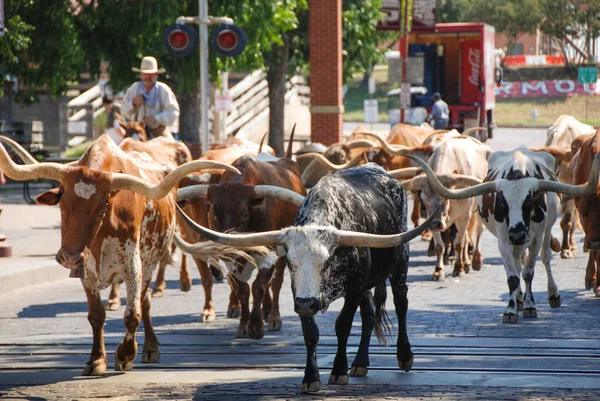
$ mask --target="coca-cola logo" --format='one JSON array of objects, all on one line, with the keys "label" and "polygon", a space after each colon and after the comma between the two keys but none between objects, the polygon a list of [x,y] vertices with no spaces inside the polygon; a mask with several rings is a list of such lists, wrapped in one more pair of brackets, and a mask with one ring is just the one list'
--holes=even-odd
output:
[{"label": "coca-cola logo", "polygon": [[468,77],[469,82],[476,86],[479,84],[479,78],[481,62],[481,51],[478,49],[469,48],[468,61],[471,67],[469,78]]}]

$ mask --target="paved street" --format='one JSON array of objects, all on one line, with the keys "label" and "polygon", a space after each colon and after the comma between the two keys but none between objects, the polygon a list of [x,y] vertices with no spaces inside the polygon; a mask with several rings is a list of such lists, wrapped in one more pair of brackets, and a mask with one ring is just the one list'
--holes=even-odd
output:
[{"label": "paved street", "polygon": [[[109,358],[107,375],[97,380],[78,376],[88,358],[92,341],[84,293],[78,280],[66,278],[45,283],[0,293],[0,399],[15,400],[107,399],[112,400],[314,399],[493,400],[598,400],[600,376],[600,299],[584,289],[584,273],[587,255],[582,252],[582,234],[577,235],[579,251],[575,259],[562,261],[556,253],[553,260],[553,272],[561,293],[562,307],[553,310],[547,303],[546,274],[540,261],[537,266],[533,287],[538,309],[538,319],[520,319],[517,324],[502,324],[502,315],[508,298],[506,278],[494,237],[486,231],[482,243],[484,268],[460,278],[451,278],[451,265],[446,268],[446,282],[434,282],[430,279],[435,260],[427,255],[427,244],[419,239],[412,242],[409,284],[408,334],[415,353],[414,369],[407,374],[397,369],[394,337],[389,337],[390,347],[372,341],[370,370],[367,378],[351,378],[348,386],[326,385],[335,353],[334,322],[342,303],[336,301],[326,313],[317,316],[321,337],[318,355],[323,390],[313,396],[299,395],[305,360],[305,351],[298,317],[293,311],[289,274],[285,277],[281,305],[283,328],[278,333],[268,332],[262,340],[235,339],[237,320],[225,317],[229,288],[226,282],[215,284],[216,323],[200,323],[201,306],[204,298],[197,271],[191,271],[194,278],[192,290],[187,293],[179,292],[177,268],[172,267],[167,270],[168,288],[164,297],[152,300],[153,322],[160,342],[161,358],[159,364],[142,364],[138,355],[133,372],[116,372],[112,369],[114,349],[124,336],[123,311],[107,312],[105,336]],[[14,243],[16,259],[0,259],[0,269],[14,269],[27,263],[46,263],[61,272],[51,258],[58,248],[60,214],[58,207],[22,206],[19,193],[0,193],[4,211],[0,219],[0,227]],[[545,139],[545,130],[499,129],[490,145],[495,149],[510,149],[519,144],[542,146]],[[359,343],[360,322],[357,314],[348,348],[350,363]],[[389,289],[387,308],[394,322],[392,295]],[[29,234],[17,225],[22,218],[24,225],[35,228]],[[138,337],[141,352],[143,337],[141,333]],[[557,223],[554,234],[560,236]]]}]

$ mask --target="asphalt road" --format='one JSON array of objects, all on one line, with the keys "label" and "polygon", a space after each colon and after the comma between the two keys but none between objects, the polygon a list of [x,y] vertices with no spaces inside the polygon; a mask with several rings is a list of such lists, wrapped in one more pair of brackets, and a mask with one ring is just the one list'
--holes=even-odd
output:
[{"label": "asphalt road", "polygon": [[[427,244],[419,239],[412,242],[409,282],[408,334],[415,353],[414,369],[408,374],[397,370],[394,346],[384,346],[372,340],[370,374],[365,378],[351,378],[348,386],[326,385],[335,353],[334,322],[342,303],[337,300],[326,313],[317,317],[321,333],[318,361],[321,369],[322,392],[312,396],[299,396],[304,367],[305,353],[299,320],[293,311],[289,275],[285,277],[281,306],[284,326],[280,332],[269,332],[259,341],[235,338],[237,321],[225,317],[229,289],[225,282],[215,285],[216,323],[200,323],[203,294],[197,271],[193,271],[193,287],[189,293],[179,292],[177,268],[168,269],[168,288],[164,297],[152,301],[153,322],[161,345],[161,361],[157,364],[142,364],[139,356],[132,372],[122,373],[112,371],[113,353],[124,334],[122,310],[108,313],[105,327],[109,367],[104,379],[79,378],[91,347],[91,336],[84,293],[78,280],[66,279],[0,294],[0,399],[107,399],[111,400],[164,399],[304,399],[503,400],[598,400],[600,372],[600,299],[584,289],[584,273],[587,255],[581,252],[582,234],[577,235],[579,252],[574,260],[561,260],[557,254],[553,260],[553,272],[561,293],[562,307],[551,309],[546,298],[546,276],[542,263],[538,262],[533,288],[538,310],[538,319],[520,319],[517,324],[502,324],[502,315],[508,298],[506,279],[495,238],[486,231],[482,243],[484,268],[460,278],[451,278],[449,266],[445,283],[430,280],[435,261],[426,254]],[[541,146],[545,138],[545,130],[500,130],[489,144],[495,149],[509,149],[519,145]],[[356,317],[348,348],[350,362],[359,342],[360,320]],[[58,208],[48,208],[48,220],[54,222],[59,214]],[[11,207],[11,201],[0,194],[6,213]],[[388,311],[393,309],[389,290]],[[141,350],[142,335],[137,335]]]}]

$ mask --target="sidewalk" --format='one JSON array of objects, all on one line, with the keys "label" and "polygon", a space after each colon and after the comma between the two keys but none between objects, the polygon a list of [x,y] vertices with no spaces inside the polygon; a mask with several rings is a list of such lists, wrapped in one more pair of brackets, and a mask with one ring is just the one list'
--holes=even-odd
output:
[{"label": "sidewalk", "polygon": [[[58,206],[52,207],[40,205],[29,205],[23,199],[21,186],[17,184],[11,188],[0,188],[0,200],[3,210],[0,216],[0,229],[7,237],[7,241],[12,247],[12,256],[7,258],[0,258],[0,293],[4,293],[35,284],[68,278],[69,272],[55,261],[55,255],[60,247],[60,211]],[[32,197],[49,188],[49,186],[36,186],[31,189]]]}]

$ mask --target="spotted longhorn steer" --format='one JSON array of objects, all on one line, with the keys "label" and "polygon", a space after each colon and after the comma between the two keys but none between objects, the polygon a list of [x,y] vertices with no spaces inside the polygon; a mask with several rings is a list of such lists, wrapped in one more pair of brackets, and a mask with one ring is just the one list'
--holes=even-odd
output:
[{"label": "spotted longhorn steer", "polygon": [[[520,147],[512,151],[496,151],[489,156],[489,171],[484,183],[464,189],[447,189],[437,178],[435,174],[425,162],[419,162],[429,179],[432,186],[440,195],[449,199],[461,199],[483,195],[479,200],[479,212],[484,221],[485,226],[498,238],[498,245],[506,271],[509,290],[509,301],[503,316],[503,323],[514,323],[518,322],[518,310],[523,310],[523,317],[537,318],[537,311],[531,288],[536,260],[541,250],[542,261],[548,276],[548,297],[550,306],[554,308],[560,307],[561,301],[559,291],[551,272],[551,229],[557,218],[559,203],[557,192],[575,196],[585,196],[594,192],[597,187],[600,168],[600,153],[594,160],[590,180],[586,185],[576,186],[558,182],[554,172],[555,159],[548,153],[544,152],[537,153],[525,147]],[[520,284],[521,274],[525,282],[525,295],[523,300]]]},{"label": "spotted longhorn steer", "polygon": [[142,363],[158,362],[160,356],[157,339],[152,326],[148,290],[155,268],[169,247],[175,227],[175,195],[173,189],[179,180],[190,172],[208,168],[222,168],[236,171],[232,167],[214,162],[189,162],[166,175],[163,167],[128,156],[106,135],[102,135],[89,148],[76,165],[67,166],[55,163],[43,163],[20,166],[13,163],[4,148],[0,145],[0,166],[8,177],[17,180],[28,180],[38,178],[54,179],[60,182],[60,186],[39,195],[36,199],[40,204],[55,205],[60,202],[61,216],[61,247],[56,256],[57,261],[81,278],[88,302],[88,319],[92,327],[94,341],[90,357],[83,371],[82,375],[104,375],[106,368],[106,354],[103,336],[103,328],[106,314],[100,298],[100,289],[108,287],[116,280],[125,281],[127,289],[127,305],[124,318],[126,335],[115,351],[115,370],[131,370],[137,353],[136,330],[143,319],[145,336]]},{"label": "spotted longhorn steer", "polygon": [[[482,258],[479,246],[480,238],[483,231],[483,225],[476,211],[477,207],[475,199],[458,199],[448,200],[436,194],[429,182],[426,175],[422,174],[402,183],[404,188],[411,191],[419,191],[428,211],[433,211],[439,206],[430,227],[434,234],[435,250],[437,258],[435,270],[432,276],[434,280],[445,281],[444,263],[445,242],[441,235],[454,224],[457,231],[454,241],[454,246],[456,257],[452,277],[461,276],[469,272],[471,264],[468,253],[468,241],[470,236],[474,246],[472,265],[474,270],[480,270],[482,265]],[[453,188],[459,188],[481,182],[486,177],[488,166],[487,158],[491,152],[490,148],[474,138],[467,136],[458,136],[447,139],[434,149],[432,154],[427,163],[445,184]],[[401,169],[389,173],[393,175],[402,174],[405,169]],[[421,159],[411,154],[411,157],[425,163]]]},{"label": "spotted longhorn steer", "polygon": [[[359,305],[361,309],[362,331],[360,345],[350,372],[350,376],[366,376],[369,364],[368,348],[373,328],[379,340],[384,340],[386,288],[386,279],[390,279],[399,328],[397,343],[397,358],[400,369],[410,370],[413,363],[413,356],[406,330],[406,316],[408,305],[406,282],[409,256],[408,241],[416,237],[430,223],[430,219],[416,229],[406,232],[406,196],[401,184],[377,165],[370,164],[336,172],[321,179],[304,200],[292,227],[264,233],[244,234],[224,234],[204,228],[187,219],[188,223],[206,238],[232,246],[274,245],[285,253],[291,274],[295,310],[300,316],[307,352],[307,362],[302,387],[302,393],[320,391],[321,385],[317,363],[317,347],[319,331],[314,318],[316,313],[325,311],[334,300],[344,297],[344,304],[335,326],[339,346],[328,384],[348,384],[348,367],[346,347],[354,315]],[[374,287],[375,293],[374,299],[371,291]]]},{"label": "spotted longhorn steer", "polygon": [[[169,169],[174,169],[192,160],[190,150],[182,142],[176,141],[170,137],[158,137],[150,140],[144,139],[144,141],[134,139],[130,135],[119,143],[119,148],[133,157],[147,158]],[[170,253],[166,253],[159,264],[155,286],[152,292],[152,297],[161,297],[166,287],[164,276],[167,264],[171,261],[171,257]],[[107,301],[107,309],[113,311],[120,309],[121,301],[118,289],[120,284],[115,281],[112,286],[110,294]],[[139,123],[135,122],[131,122],[126,124],[122,124],[123,128],[133,130],[142,129]],[[184,288],[186,283],[181,280],[181,284]],[[189,273],[187,277],[189,280]]]}]

